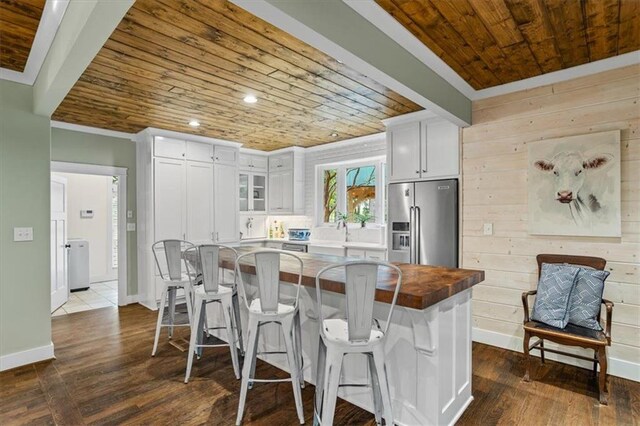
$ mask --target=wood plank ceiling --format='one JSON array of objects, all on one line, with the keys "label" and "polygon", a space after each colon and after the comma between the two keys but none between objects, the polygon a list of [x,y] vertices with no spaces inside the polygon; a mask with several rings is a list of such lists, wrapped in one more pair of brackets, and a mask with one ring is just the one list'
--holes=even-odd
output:
[{"label": "wood plank ceiling", "polygon": [[[149,126],[241,142],[247,147],[269,151],[288,146],[310,146],[384,131],[381,119],[423,109],[414,103],[227,1],[187,0],[138,0],[131,9],[53,115],[55,120],[127,132],[137,132]],[[246,94],[254,94],[259,100],[254,105],[242,102]],[[197,119],[202,125],[195,129],[187,125],[190,119]]]},{"label": "wood plank ceiling", "polygon": [[19,72],[23,72],[29,55],[42,14],[46,0],[2,0],[0,3],[0,67]]},{"label": "wood plank ceiling", "polygon": [[376,0],[376,2],[451,67],[475,89],[482,89],[610,57],[640,49],[640,0],[458,0],[452,1],[430,0]]}]

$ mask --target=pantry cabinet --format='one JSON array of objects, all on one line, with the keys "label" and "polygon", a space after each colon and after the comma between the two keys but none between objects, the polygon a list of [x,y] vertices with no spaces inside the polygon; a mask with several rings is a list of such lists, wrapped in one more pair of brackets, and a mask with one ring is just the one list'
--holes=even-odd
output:
[{"label": "pantry cabinet", "polygon": [[420,112],[386,120],[383,121],[387,127],[388,158],[389,180],[394,181],[420,180],[459,176],[459,127],[443,119],[431,117],[425,118],[425,113]]}]

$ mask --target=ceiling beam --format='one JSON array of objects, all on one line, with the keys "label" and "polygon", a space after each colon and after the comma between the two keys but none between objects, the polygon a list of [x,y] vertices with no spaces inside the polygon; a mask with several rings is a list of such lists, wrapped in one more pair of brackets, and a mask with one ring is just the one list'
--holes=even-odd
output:
[{"label": "ceiling beam", "polygon": [[471,101],[461,92],[346,4],[341,0],[231,0],[237,5],[340,61],[357,71],[377,81],[392,90],[460,126],[471,125]]},{"label": "ceiling beam", "polygon": [[71,89],[133,4],[135,0],[73,0],[69,4],[51,46],[46,58],[34,83],[34,113],[50,117]]}]

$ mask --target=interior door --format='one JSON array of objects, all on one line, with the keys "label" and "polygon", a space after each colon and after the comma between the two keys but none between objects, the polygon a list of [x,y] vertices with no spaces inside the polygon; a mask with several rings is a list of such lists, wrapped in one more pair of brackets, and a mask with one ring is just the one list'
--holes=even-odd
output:
[{"label": "interior door", "polygon": [[174,160],[170,159],[156,158],[154,161],[154,171],[155,175],[154,184],[154,201],[155,241],[167,239],[186,239],[185,225],[186,221],[186,201],[185,162],[181,160]]},{"label": "interior door", "polygon": [[211,243],[213,239],[213,198],[214,194],[213,185],[214,178],[213,173],[213,164],[193,161],[187,161],[186,167],[187,173],[186,184],[187,200],[187,239],[194,244]]},{"label": "interior door", "polygon": [[66,238],[67,224],[67,182],[66,178],[52,174],[51,179],[51,228],[50,226],[51,237],[51,312],[53,312],[68,301],[69,294],[67,262],[67,242]]},{"label": "interior door", "polygon": [[238,185],[238,176],[236,166],[221,164],[215,164],[214,171],[215,197],[214,202],[215,241],[219,243],[232,242],[239,240],[238,219],[239,214],[237,201]]}]

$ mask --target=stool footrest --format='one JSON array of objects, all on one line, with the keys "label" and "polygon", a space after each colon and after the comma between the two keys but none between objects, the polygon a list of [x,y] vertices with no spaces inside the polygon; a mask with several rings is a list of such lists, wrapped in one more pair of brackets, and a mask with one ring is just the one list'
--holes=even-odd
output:
[{"label": "stool footrest", "polygon": [[225,343],[223,344],[205,345],[195,345],[196,348],[207,348],[222,347],[226,347],[230,346],[229,344]]},{"label": "stool footrest", "polygon": [[337,386],[342,387],[371,387],[371,385],[369,384],[359,384],[355,383],[357,384],[340,384]]},{"label": "stool footrest", "polygon": [[249,383],[253,382],[258,383],[268,383],[287,382],[292,382],[292,379],[290,378],[286,378],[288,379],[249,379]]},{"label": "stool footrest", "polygon": [[164,327],[187,327],[191,325],[188,323],[182,324],[184,323],[176,324],[164,324],[164,323],[159,326]]},{"label": "stool footrest", "polygon": [[265,351],[261,352],[256,352],[256,355],[263,355],[280,354],[285,354],[288,352],[284,351]]}]

